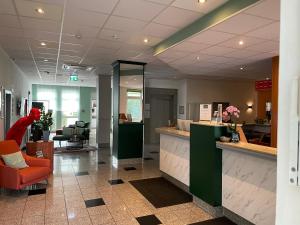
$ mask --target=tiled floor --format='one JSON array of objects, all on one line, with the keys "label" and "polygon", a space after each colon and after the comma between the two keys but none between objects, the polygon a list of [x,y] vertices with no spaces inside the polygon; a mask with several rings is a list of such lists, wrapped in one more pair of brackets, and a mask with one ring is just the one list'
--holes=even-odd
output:
[{"label": "tiled floor", "polygon": [[[142,179],[160,176],[157,158],[158,154],[154,155],[148,154],[153,160],[146,160],[141,164],[123,165],[118,168],[114,168],[111,164],[111,158],[109,154],[109,150],[101,150],[100,155],[100,160],[105,162],[105,164],[97,164],[98,159],[97,152],[82,153],[72,153],[72,155],[59,155],[55,156],[55,170],[53,175],[49,180],[47,187],[46,193],[28,195],[28,191],[14,192],[2,191],[0,198],[0,225],[92,225],[136,225],[134,224],[151,225],[161,223],[167,225],[177,225],[190,224],[212,218],[209,215],[192,203],[188,203],[162,208],[156,208],[139,193],[128,181],[133,180]],[[108,181],[120,179],[125,183],[112,185]],[[125,167],[135,167],[137,170],[124,170]]]}]

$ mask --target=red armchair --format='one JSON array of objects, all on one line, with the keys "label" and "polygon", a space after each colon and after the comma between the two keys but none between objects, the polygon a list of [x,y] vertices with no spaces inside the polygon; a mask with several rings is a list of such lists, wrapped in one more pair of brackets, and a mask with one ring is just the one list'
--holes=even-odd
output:
[{"label": "red armchair", "polygon": [[15,140],[9,140],[5,141],[0,141],[0,187],[5,188],[18,190],[30,185],[34,184],[40,181],[47,179],[51,172],[50,167],[50,159],[42,159],[31,157],[23,153],[22,153],[25,160],[29,167],[22,169],[17,169],[6,166],[1,156],[7,154],[14,153],[21,150]]}]

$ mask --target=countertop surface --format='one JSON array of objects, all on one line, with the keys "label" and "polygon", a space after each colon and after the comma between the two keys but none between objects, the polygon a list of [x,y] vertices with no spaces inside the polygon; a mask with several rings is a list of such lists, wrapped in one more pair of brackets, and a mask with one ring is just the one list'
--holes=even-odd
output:
[{"label": "countertop surface", "polygon": [[186,131],[178,130],[174,127],[160,127],[162,128],[157,128],[155,129],[157,133],[170,135],[179,137],[189,139],[190,135],[190,132]]},{"label": "countertop surface", "polygon": [[246,151],[259,154],[271,156],[276,157],[277,155],[277,149],[275,148],[270,147],[261,145],[252,144],[244,142],[235,143],[229,142],[230,143],[220,142],[218,141],[216,144],[218,148],[226,150],[226,149],[240,151]]}]

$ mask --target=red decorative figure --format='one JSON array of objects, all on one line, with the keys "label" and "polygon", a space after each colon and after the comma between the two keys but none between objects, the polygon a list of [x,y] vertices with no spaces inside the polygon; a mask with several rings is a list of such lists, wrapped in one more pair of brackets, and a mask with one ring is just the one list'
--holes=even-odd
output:
[{"label": "red decorative figure", "polygon": [[32,124],[35,120],[39,120],[40,118],[40,110],[36,108],[32,108],[29,115],[21,118],[9,129],[6,135],[6,140],[15,140],[19,146],[21,145],[23,137],[25,133],[28,126]]}]

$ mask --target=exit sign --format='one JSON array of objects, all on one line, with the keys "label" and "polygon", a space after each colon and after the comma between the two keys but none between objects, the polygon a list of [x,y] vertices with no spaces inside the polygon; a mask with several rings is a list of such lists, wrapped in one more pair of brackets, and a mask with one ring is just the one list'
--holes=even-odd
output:
[{"label": "exit sign", "polygon": [[70,75],[70,81],[78,81],[78,75],[77,74],[74,74]]}]

